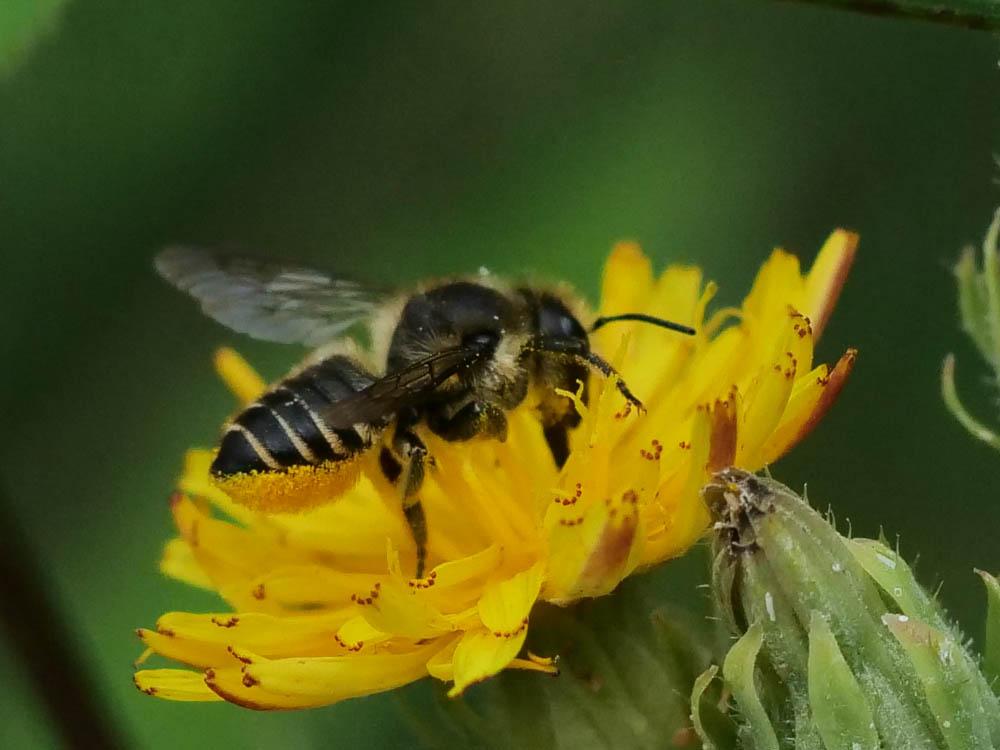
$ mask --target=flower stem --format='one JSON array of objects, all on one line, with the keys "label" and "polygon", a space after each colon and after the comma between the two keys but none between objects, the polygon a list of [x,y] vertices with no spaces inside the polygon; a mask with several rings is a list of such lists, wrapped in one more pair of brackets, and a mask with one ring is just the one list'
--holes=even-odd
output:
[{"label": "flower stem", "polygon": [[966,430],[974,437],[984,442],[996,450],[1000,451],[1000,436],[973,417],[965,408],[959,399],[954,380],[954,371],[955,363],[954,356],[949,354],[944,360],[941,377],[942,396],[948,409]]},{"label": "flower stem", "polygon": [[95,699],[96,692],[86,678],[86,667],[74,647],[74,639],[64,624],[65,620],[52,597],[47,592],[49,582],[18,526],[5,491],[0,485],[0,526],[7,530],[5,541],[0,547],[0,622],[9,639],[13,651],[21,657],[25,673],[46,706],[64,745],[71,748],[119,748],[125,746],[111,719]]},{"label": "flower stem", "polygon": [[930,21],[950,25],[983,30],[1000,28],[1000,5],[990,0],[791,0],[831,6],[878,16]]}]

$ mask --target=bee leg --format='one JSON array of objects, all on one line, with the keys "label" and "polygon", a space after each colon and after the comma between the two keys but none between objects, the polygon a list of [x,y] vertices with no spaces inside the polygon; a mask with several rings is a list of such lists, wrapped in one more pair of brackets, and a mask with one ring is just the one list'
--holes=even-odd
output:
[{"label": "bee leg", "polygon": [[436,434],[448,441],[465,441],[477,436],[483,436],[501,441],[506,441],[508,424],[504,410],[495,405],[479,401],[472,401],[450,415],[437,411],[427,413],[427,426]]},{"label": "bee leg", "polygon": [[543,433],[557,468],[561,469],[565,464],[568,459],[570,451],[569,438],[569,426],[563,421],[550,425],[543,426]]},{"label": "bee leg", "polygon": [[404,504],[404,515],[413,536],[416,546],[416,569],[415,578],[423,577],[426,560],[427,530],[425,513],[418,498],[408,506]]},{"label": "bee leg", "polygon": [[426,560],[427,529],[425,515],[417,494],[423,482],[426,464],[429,460],[427,448],[421,439],[409,429],[398,429],[393,436],[391,448],[384,447],[380,455],[380,464],[385,477],[399,489],[406,521],[410,528],[416,547],[416,578],[422,578]]}]

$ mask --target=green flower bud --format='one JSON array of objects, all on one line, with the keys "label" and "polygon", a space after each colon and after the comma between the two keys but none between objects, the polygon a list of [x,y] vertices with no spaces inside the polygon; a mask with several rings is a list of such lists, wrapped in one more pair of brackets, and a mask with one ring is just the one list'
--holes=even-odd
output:
[{"label": "green flower bud", "polygon": [[908,566],[880,541],[844,539],[827,521],[790,490],[777,482],[732,469],[720,473],[703,493],[716,522],[712,587],[720,609],[739,638],[724,661],[723,675],[742,717],[740,735],[744,747],[755,749],[882,750],[975,750],[1000,747],[1000,705],[979,668],[932,598],[916,582]]}]

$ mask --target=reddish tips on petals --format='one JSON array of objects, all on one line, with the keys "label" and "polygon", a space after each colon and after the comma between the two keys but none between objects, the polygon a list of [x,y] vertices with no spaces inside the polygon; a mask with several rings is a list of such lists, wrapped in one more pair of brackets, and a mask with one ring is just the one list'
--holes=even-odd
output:
[{"label": "reddish tips on petals", "polygon": [[848,349],[826,378],[818,378],[818,382],[824,389],[812,412],[804,423],[795,437],[789,444],[788,448],[794,446],[806,437],[819,423],[835,402],[854,366],[857,356],[857,349]]},{"label": "reddish tips on petals", "polygon": [[735,400],[731,397],[725,401],[717,400],[714,407],[711,411],[711,423],[709,457],[707,467],[710,472],[715,472],[732,465],[736,457],[737,443],[737,418]]}]

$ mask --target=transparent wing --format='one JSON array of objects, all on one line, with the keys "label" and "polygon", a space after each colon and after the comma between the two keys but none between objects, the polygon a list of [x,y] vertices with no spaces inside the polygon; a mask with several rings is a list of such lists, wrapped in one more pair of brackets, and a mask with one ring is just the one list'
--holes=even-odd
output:
[{"label": "transparent wing", "polygon": [[433,396],[435,389],[450,377],[471,366],[488,355],[485,349],[466,346],[444,349],[398,371],[386,375],[355,395],[332,404],[322,415],[325,422],[332,428],[345,428],[360,423],[373,423],[388,417],[404,408],[418,406],[430,400]]},{"label": "transparent wing", "polygon": [[352,280],[336,277],[321,271],[244,257],[230,256],[194,247],[175,246],[165,249],[155,258],[155,266],[161,276],[199,301],[204,312],[217,321],[236,331],[264,340],[318,346],[338,337],[355,324],[369,318],[387,294],[366,287]]}]

